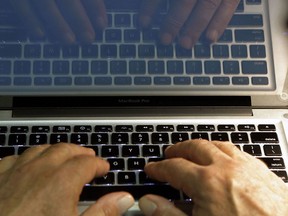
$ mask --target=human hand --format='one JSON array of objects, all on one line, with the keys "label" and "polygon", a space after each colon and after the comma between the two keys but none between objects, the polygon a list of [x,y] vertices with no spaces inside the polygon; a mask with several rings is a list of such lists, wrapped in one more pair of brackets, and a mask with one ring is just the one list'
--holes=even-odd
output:
[{"label": "human hand", "polygon": [[26,28],[33,38],[42,38],[48,35],[64,43],[74,43],[76,40],[87,43],[94,41],[95,37],[95,29],[103,29],[108,24],[105,7],[103,0],[46,0],[9,0],[14,8],[16,12],[23,21]]},{"label": "human hand", "polygon": [[[239,215],[268,216],[277,215],[281,216],[288,215],[288,189],[283,181],[269,170],[264,163],[247,154],[242,152],[232,144],[227,142],[211,142],[203,140],[192,140],[174,145],[165,151],[167,159],[160,162],[150,163],[146,165],[145,170],[148,176],[159,181],[168,182],[174,187],[181,190],[194,201],[193,216],[208,216],[219,215],[232,216]],[[140,199],[139,204],[142,211],[147,215],[159,216],[163,215],[167,216],[174,215],[180,216],[185,214],[175,207],[168,201],[163,198],[152,195],[147,195]]]},{"label": "human hand", "polygon": [[[211,42],[216,42],[223,33],[238,6],[239,0],[170,0],[170,8],[168,14],[164,20],[160,30],[160,41],[165,45],[172,43],[179,33],[179,42],[182,47],[189,49],[197,42],[203,32],[205,31],[206,38]],[[158,7],[161,4],[162,0],[143,0],[142,9],[139,16],[140,22],[140,26],[144,27],[148,27],[151,23]]]},{"label": "human hand", "polygon": [[[9,156],[0,161],[0,216],[29,216],[33,215],[42,216],[48,216],[65,215],[74,216],[78,215],[78,211],[77,206],[80,194],[84,185],[89,182],[96,176],[103,176],[109,169],[109,163],[95,156],[95,152],[91,149],[86,148],[70,144],[59,144],[51,146],[49,145],[44,145],[32,148],[26,151],[20,156]],[[119,192],[106,195],[100,199],[83,213],[82,216],[96,215],[103,216],[114,216],[123,214],[133,204],[134,200],[130,194],[123,192]]]}]

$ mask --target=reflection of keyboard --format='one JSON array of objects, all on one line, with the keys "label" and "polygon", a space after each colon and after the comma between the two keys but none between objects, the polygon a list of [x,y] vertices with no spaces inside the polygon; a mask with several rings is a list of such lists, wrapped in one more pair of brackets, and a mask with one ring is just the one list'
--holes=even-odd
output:
[{"label": "reflection of keyboard", "polygon": [[95,122],[71,121],[64,123],[61,121],[52,125],[48,122],[43,121],[31,124],[26,122],[10,123],[0,123],[0,158],[10,155],[16,154],[20,154],[25,150],[33,146],[47,143],[70,142],[88,147],[94,149],[96,153],[109,161],[111,170],[106,176],[95,179],[85,186],[81,199],[84,200],[94,200],[100,196],[109,192],[122,190],[129,191],[137,198],[148,192],[161,195],[173,199],[178,199],[182,196],[177,190],[171,189],[169,185],[157,182],[147,177],[143,170],[146,163],[150,161],[158,161],[163,160],[163,152],[171,143],[175,143],[189,139],[203,139],[212,140],[231,141],[240,149],[262,160],[269,168],[287,183],[288,179],[281,149],[279,143],[281,139],[280,133],[277,133],[279,125],[274,122],[269,122],[264,124],[260,123],[242,121],[237,124],[231,124],[227,121],[220,124],[211,124],[211,121],[205,121],[199,122],[195,121],[185,121],[181,123],[173,122],[162,122],[158,124],[153,121],[141,121],[134,126],[132,122],[126,121],[124,125],[118,122]]},{"label": "reflection of keyboard", "polygon": [[3,25],[7,21],[10,26],[17,23],[12,12],[0,10],[0,76],[0,89],[4,92],[21,92],[50,91],[51,93],[59,91],[86,91],[103,90],[110,91],[127,90],[140,91],[171,90],[171,86],[176,90],[182,91],[193,90],[231,90],[235,91],[252,90],[271,90],[275,88],[273,74],[269,29],[265,14],[265,1],[242,0],[228,28],[218,43],[211,45],[199,43],[191,50],[184,49],[175,44],[168,46],[155,45],[159,29],[159,25],[165,16],[166,6],[162,6],[158,16],[152,25],[152,29],[140,31],[137,27],[139,1],[129,0],[127,6],[132,12],[128,12],[125,4],[121,1],[110,0],[105,2],[107,6],[109,25],[103,34],[98,33],[95,43],[88,45],[78,45],[62,46],[45,42],[31,42],[27,37],[23,29],[7,27]]}]

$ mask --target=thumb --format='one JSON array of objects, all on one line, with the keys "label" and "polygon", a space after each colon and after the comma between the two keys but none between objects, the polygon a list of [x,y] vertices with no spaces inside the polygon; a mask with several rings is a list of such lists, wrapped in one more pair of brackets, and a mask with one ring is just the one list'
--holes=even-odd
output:
[{"label": "thumb", "polygon": [[96,216],[94,215],[101,216],[116,216],[121,215],[127,211],[134,203],[134,199],[129,193],[123,192],[114,192],[116,193],[111,193],[104,196],[97,200],[95,204],[91,205],[86,211],[81,214],[81,216]]},{"label": "thumb", "polygon": [[171,202],[167,200],[162,197],[154,195],[146,195],[140,199],[139,202],[139,206],[141,210],[144,214],[146,216],[187,216],[186,214],[179,209],[174,206]]}]

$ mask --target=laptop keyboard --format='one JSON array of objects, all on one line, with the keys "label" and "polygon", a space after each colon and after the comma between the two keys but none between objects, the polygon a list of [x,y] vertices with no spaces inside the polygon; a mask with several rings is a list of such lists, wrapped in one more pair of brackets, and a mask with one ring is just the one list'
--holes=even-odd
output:
[{"label": "laptop keyboard", "polygon": [[[100,90],[111,91],[141,91],[170,90],[172,86],[174,91],[201,90],[230,90],[234,91],[253,90],[274,90],[274,73],[272,67],[269,28],[265,12],[266,0],[241,0],[237,10],[228,27],[218,42],[212,45],[206,44],[202,38],[191,50],[184,49],[175,43],[169,46],[158,45],[157,38],[159,27],[167,11],[168,5],[163,4],[156,19],[152,25],[151,29],[141,31],[137,27],[139,0],[127,0],[128,4],[121,4],[123,1],[108,0],[105,1],[109,23],[108,28],[102,33],[97,33],[96,43],[83,45],[75,44],[66,46],[46,41],[34,41],[28,38],[24,30],[18,27],[16,18],[11,10],[0,9],[0,91],[8,93],[23,93],[48,92],[52,94],[59,92],[96,92]],[[6,6],[7,1],[0,1],[2,5]]]},{"label": "laptop keyboard", "polygon": [[34,123],[34,124],[22,122],[10,124],[0,123],[0,158],[11,155],[17,154],[19,155],[32,146],[48,143],[54,144],[61,142],[69,142],[88,147],[93,149],[97,155],[102,157],[110,163],[110,171],[106,176],[95,179],[85,186],[80,200],[94,200],[109,192],[123,190],[131,192],[137,199],[147,192],[161,195],[173,199],[181,199],[186,197],[165,183],[156,182],[155,180],[149,179],[143,171],[145,164],[151,161],[160,161],[164,159],[163,153],[168,146],[178,142],[190,139],[201,139],[225,141],[231,141],[241,150],[250,154],[260,159],[276,174],[286,182],[288,182],[288,178],[280,144],[281,139],[278,132],[277,124],[256,124],[250,123],[246,124],[210,124],[203,123],[197,124],[195,120],[190,124],[183,123],[177,124],[174,122],[167,124],[157,124],[149,122],[144,122],[136,125],[132,124],[97,124],[73,122],[66,124],[51,125],[50,123]]}]

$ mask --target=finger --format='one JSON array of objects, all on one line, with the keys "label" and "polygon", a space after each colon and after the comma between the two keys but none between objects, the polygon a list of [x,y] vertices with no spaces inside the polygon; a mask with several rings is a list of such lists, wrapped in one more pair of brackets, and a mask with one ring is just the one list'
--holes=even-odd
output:
[{"label": "finger", "polygon": [[[41,162],[47,166],[56,166],[56,167],[64,163],[74,157],[82,155],[95,157],[95,153],[92,149],[79,146],[74,144],[65,143],[61,143],[59,144],[53,145],[41,154],[38,159]],[[49,161],[49,163],[46,162]]]},{"label": "finger", "polygon": [[186,215],[186,214],[174,206],[171,202],[167,200],[162,197],[154,195],[146,195],[140,199],[139,202],[139,206],[144,215],[151,216],[173,216],[177,215],[178,216],[182,216]]},{"label": "finger", "polygon": [[84,0],[82,1],[86,10],[93,25],[96,29],[103,29],[107,27],[108,23],[108,18],[107,18],[105,5],[103,1],[104,0]]},{"label": "finger", "polygon": [[189,140],[185,141],[182,143],[178,143],[167,148],[165,152],[165,156],[168,158],[182,157],[195,163],[201,165],[209,165],[216,161],[221,157],[227,157],[224,153],[220,151],[217,147],[210,142],[206,140],[200,140],[194,139],[196,140]]},{"label": "finger", "polygon": [[142,3],[139,15],[139,21],[140,27],[146,28],[149,27],[156,12],[158,7],[160,4],[162,0],[143,0]]},{"label": "finger", "polygon": [[75,35],[65,20],[58,8],[55,1],[47,0],[41,0],[43,1],[36,0],[32,0],[31,3],[34,4],[35,9],[37,10],[39,14],[38,14],[42,19],[47,33],[53,37],[56,37],[60,42],[69,43],[74,43],[76,39],[75,40]]},{"label": "finger", "polygon": [[217,11],[213,17],[207,28],[206,32],[206,36],[208,40],[212,42],[216,42],[223,33],[228,25],[239,3],[239,0],[223,0]]},{"label": "finger", "polygon": [[98,200],[97,200],[95,204],[91,206],[84,212],[83,212],[81,216],[95,216],[93,215],[102,216],[110,216],[121,215],[125,213],[134,203],[134,199],[133,198],[129,193],[125,192],[116,192],[114,193],[108,194],[102,197]]},{"label": "finger", "polygon": [[5,172],[11,168],[12,168],[16,161],[17,161],[18,157],[18,155],[11,155],[13,156],[8,156],[1,159],[0,162],[0,174],[4,173]]},{"label": "finger", "polygon": [[220,150],[232,158],[236,158],[234,159],[240,158],[244,158],[243,152],[240,151],[239,148],[235,147],[237,146],[230,142],[213,141],[211,142]]},{"label": "finger", "polygon": [[11,3],[16,12],[19,16],[28,31],[28,32],[32,37],[39,38],[43,38],[45,35],[45,31],[43,26],[41,22],[38,17],[37,17],[31,4],[29,0],[10,0]]},{"label": "finger", "polygon": [[201,171],[202,167],[192,162],[182,158],[175,158],[171,159],[167,159],[160,162],[152,162],[147,164],[144,169],[146,173],[150,178],[163,182],[167,182],[171,184],[175,188],[184,192],[189,196],[193,198],[193,194],[194,195],[198,193],[198,186],[199,182],[197,181],[199,172]]},{"label": "finger", "polygon": [[58,0],[57,3],[61,12],[73,31],[76,35],[77,39],[78,39],[82,42],[87,42],[89,43],[94,41],[95,37],[95,33],[91,23],[81,2],[82,1],[76,0]]},{"label": "finger", "polygon": [[94,156],[84,155],[79,155],[81,156],[76,156],[67,161],[61,165],[59,167],[55,173],[55,177],[57,181],[61,181],[65,184],[60,187],[65,187],[72,193],[79,195],[80,195],[84,185],[90,182],[96,177],[104,176],[109,170],[109,163],[102,159]]},{"label": "finger", "polygon": [[32,147],[23,152],[19,157],[17,161],[17,167],[22,166],[24,164],[29,162],[38,157],[50,147],[52,145],[46,144],[44,145],[43,145]]},{"label": "finger", "polygon": [[196,3],[196,0],[188,0],[190,1],[184,0],[174,0],[169,2],[171,2],[171,3],[169,11],[162,25],[160,30],[161,34],[160,35],[160,39],[163,44],[167,45],[173,42],[174,38],[175,39],[183,25],[190,15]]},{"label": "finger", "polygon": [[184,28],[183,27],[183,32],[181,35],[179,42],[183,47],[188,49],[192,47],[198,40],[207,27],[211,19],[219,6],[221,2],[221,0],[202,0],[197,2],[197,4],[190,17],[187,21]]}]

